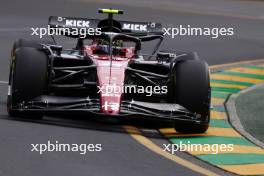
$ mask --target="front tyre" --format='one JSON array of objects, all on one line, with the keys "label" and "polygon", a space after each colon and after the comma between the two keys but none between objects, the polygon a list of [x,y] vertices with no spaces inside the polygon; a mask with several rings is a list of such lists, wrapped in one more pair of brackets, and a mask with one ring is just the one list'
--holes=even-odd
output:
[{"label": "front tyre", "polygon": [[35,48],[29,47],[21,47],[14,52],[12,57],[10,73],[9,86],[7,105],[8,112],[10,116],[23,117],[26,115],[29,115],[33,117],[40,117],[43,115],[40,113],[26,114],[22,111],[17,110],[20,104],[22,104],[36,97],[44,94],[47,89],[47,77],[48,59],[47,55],[43,52]]},{"label": "front tyre", "polygon": [[175,122],[175,127],[176,131],[184,133],[204,133],[208,129],[210,118],[210,102],[211,94],[209,73],[208,64],[200,60],[185,60],[177,63],[173,71],[173,78],[174,84],[173,89],[174,93],[173,96],[174,102],[181,105],[189,110],[198,114],[202,118],[202,123],[194,123],[180,122],[182,123]]}]

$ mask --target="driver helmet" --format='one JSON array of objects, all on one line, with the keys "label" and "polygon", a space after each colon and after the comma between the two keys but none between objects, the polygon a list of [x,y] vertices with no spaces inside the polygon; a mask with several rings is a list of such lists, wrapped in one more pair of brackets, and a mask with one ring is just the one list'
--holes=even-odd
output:
[{"label": "driver helmet", "polygon": [[[96,50],[100,52],[98,53],[107,54],[108,54],[109,50],[109,41],[104,39],[96,39],[92,42],[97,45]],[[115,40],[113,43],[113,47],[123,47],[123,41],[121,40]]]}]

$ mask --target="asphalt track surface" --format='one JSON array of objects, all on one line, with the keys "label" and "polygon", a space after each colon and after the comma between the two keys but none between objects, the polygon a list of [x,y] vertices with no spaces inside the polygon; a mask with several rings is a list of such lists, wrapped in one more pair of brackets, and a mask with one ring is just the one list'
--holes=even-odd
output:
[{"label": "asphalt track surface", "polygon": [[[137,142],[120,126],[113,123],[109,124],[91,121],[78,117],[60,118],[45,117],[43,122],[36,121],[34,122],[11,120],[7,115],[5,107],[7,90],[7,86],[0,83],[0,175],[6,176],[55,175],[68,175],[85,176],[89,175],[100,176],[114,176],[125,175],[129,176],[140,175],[151,175],[156,176],[167,175],[199,175],[199,174],[165,158],[159,155],[154,153]],[[88,17],[95,18],[97,17],[97,9],[100,7],[111,7],[124,9],[126,14],[117,18],[122,19],[138,21],[157,21],[169,26],[180,24],[186,25],[190,24],[199,27],[212,27],[217,26],[234,27],[235,31],[235,35],[231,37],[225,37],[217,39],[212,39],[205,37],[179,37],[175,39],[171,39],[167,38],[161,48],[171,48],[172,50],[197,51],[202,59],[206,60],[211,65],[220,64],[235,61],[263,58],[264,54],[264,22],[260,19],[255,17],[252,9],[252,18],[241,17],[238,12],[234,15],[220,15],[203,10],[193,13],[189,11],[184,12],[184,8],[178,10],[173,2],[167,2],[171,10],[166,10],[164,7],[154,3],[150,5],[144,1],[143,7],[140,7],[140,1],[131,2],[125,1],[108,4],[102,1],[95,2],[86,0],[73,1],[67,0],[46,0],[42,1],[36,0],[11,0],[1,3],[0,9],[0,81],[6,81],[8,78],[9,56],[12,43],[18,38],[31,38],[29,27],[36,27],[45,26],[49,15],[70,16]],[[47,143],[48,140],[71,144],[75,143],[79,144],[84,143],[101,143],[103,147],[103,152],[91,152],[86,155],[82,155],[72,152],[52,152],[42,155],[30,151],[31,147],[30,144],[43,143]],[[155,141],[162,143],[164,139],[156,137]],[[225,4],[220,7],[223,9],[229,5]],[[71,44],[70,40],[67,40],[67,45]],[[236,1],[238,4],[243,2]],[[102,19],[102,15],[98,15]]]}]

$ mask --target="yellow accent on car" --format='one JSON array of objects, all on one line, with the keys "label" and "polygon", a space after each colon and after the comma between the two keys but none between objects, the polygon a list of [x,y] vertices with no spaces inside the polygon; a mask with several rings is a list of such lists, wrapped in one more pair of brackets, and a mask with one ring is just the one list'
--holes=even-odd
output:
[{"label": "yellow accent on car", "polygon": [[124,11],[113,9],[99,9],[100,14],[101,13],[105,13],[116,14],[122,14],[123,12]]}]

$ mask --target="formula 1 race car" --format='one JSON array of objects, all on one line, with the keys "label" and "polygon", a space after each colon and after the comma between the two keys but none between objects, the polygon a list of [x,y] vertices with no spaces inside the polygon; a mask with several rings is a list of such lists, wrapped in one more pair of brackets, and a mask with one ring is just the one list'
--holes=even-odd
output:
[{"label": "formula 1 race car", "polygon": [[[45,114],[54,113],[87,113],[87,117],[91,115],[124,118],[138,118],[154,120],[167,121],[174,124],[176,131],[186,133],[202,133],[207,130],[210,118],[210,98],[211,92],[209,80],[209,71],[207,63],[199,59],[196,53],[157,51],[163,39],[162,24],[153,22],[141,22],[119,21],[113,19],[113,14],[123,14],[122,10],[100,9],[99,13],[108,13],[108,18],[103,20],[93,19],[50,16],[49,21],[49,29],[70,29],[63,35],[77,39],[76,46],[72,49],[65,49],[56,43],[53,36],[51,41],[42,40],[38,41],[20,39],[14,43],[11,56],[10,72],[7,107],[9,115],[15,117],[33,116],[31,118],[41,117]],[[156,39],[158,42],[152,53],[148,55],[142,54],[142,44]],[[71,33],[75,28],[100,29],[94,34],[81,37],[79,33]]]}]

